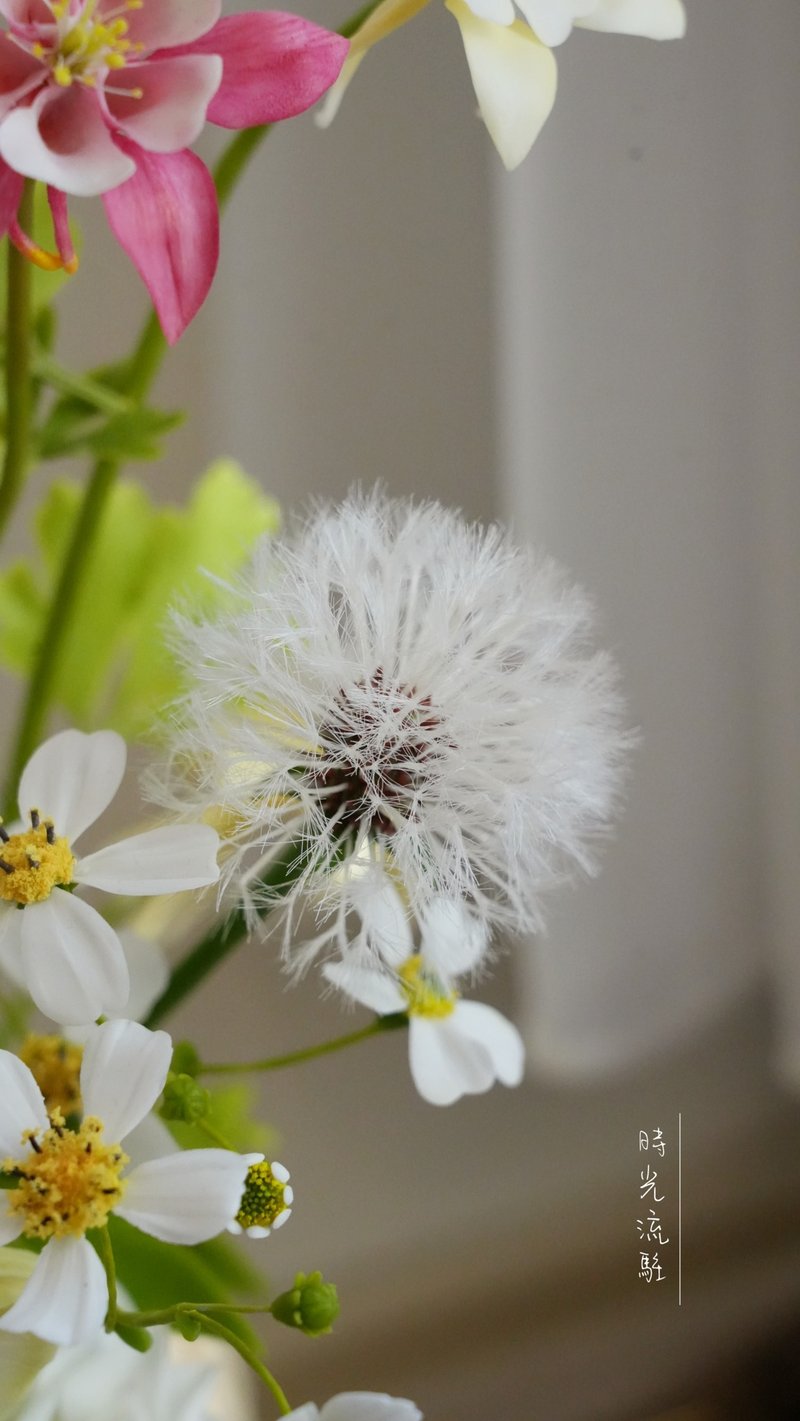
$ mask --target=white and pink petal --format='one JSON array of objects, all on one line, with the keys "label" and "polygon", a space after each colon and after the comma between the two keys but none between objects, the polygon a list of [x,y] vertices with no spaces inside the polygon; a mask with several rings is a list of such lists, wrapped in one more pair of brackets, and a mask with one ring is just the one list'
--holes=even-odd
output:
[{"label": "white and pink petal", "polygon": [[136,94],[105,93],[104,98],[112,123],[129,138],[151,153],[172,153],[189,146],[197,139],[205,124],[208,105],[219,87],[222,76],[222,60],[214,54],[188,54],[177,57],[168,56],[125,66],[125,82]]},{"label": "white and pink petal", "polygon": [[69,728],[49,738],[32,755],[21,776],[19,792],[19,807],[22,818],[26,819],[32,807],[53,821],[58,835],[67,837],[71,844],[102,814],[117,793],[125,771],[127,753],[124,740],[114,731],[100,731],[89,734]]},{"label": "white and pink petal", "polygon": [[71,893],[56,889],[42,902],[29,905],[19,914],[22,920],[21,941],[24,968],[28,989],[39,1009],[53,1020],[85,1024],[102,1015],[116,1015],[125,1007],[129,990],[129,976],[124,954],[117,935],[96,910]]},{"label": "white and pink petal", "polygon": [[128,895],[164,894],[207,886],[217,880],[219,873],[216,858],[220,840],[215,830],[202,823],[158,827],[106,847],[82,859],[75,868],[76,880],[84,885],[112,893]]},{"label": "white and pink petal", "polygon": [[85,1113],[103,1120],[105,1138],[110,1142],[119,1143],[148,1115],[163,1089],[171,1062],[172,1044],[168,1033],[152,1031],[129,1019],[105,1022],[90,1033],[86,1042],[81,1072],[81,1091]]},{"label": "white and pink petal", "polygon": [[189,1151],[142,1163],[127,1176],[125,1196],[115,1212],[138,1228],[165,1242],[190,1245],[205,1241],[223,1232],[240,1207],[250,1157],[219,1149],[202,1149]]},{"label": "white and pink petal", "polygon": [[95,196],[109,191],[129,179],[135,170],[135,163],[115,142],[104,119],[97,96],[83,85],[74,84],[67,88],[46,89],[29,104],[16,106],[0,123],[0,157],[17,172],[76,196]]},{"label": "white and pink petal", "polygon": [[[125,16],[128,27],[127,37],[135,44],[143,46],[143,52],[151,53],[155,50],[182,45],[202,35],[214,25],[221,13],[221,0],[145,0],[140,8],[127,11]],[[98,10],[98,19],[111,12],[116,18],[119,14],[119,0],[101,0]]]},{"label": "white and pink petal", "polygon": [[17,1301],[0,1319],[0,1329],[17,1333],[28,1332],[58,1345],[69,1346],[84,1342],[97,1335],[103,1326],[108,1300],[105,1272],[97,1254],[84,1237],[51,1238],[40,1255],[31,1277]]}]

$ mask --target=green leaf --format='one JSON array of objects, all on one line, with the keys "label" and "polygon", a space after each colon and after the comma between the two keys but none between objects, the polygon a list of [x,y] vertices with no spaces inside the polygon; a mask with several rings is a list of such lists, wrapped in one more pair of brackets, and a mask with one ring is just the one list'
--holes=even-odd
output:
[{"label": "green leaf", "polygon": [[[229,579],[247,558],[257,537],[276,530],[279,520],[278,506],[231,460],[221,460],[210,467],[197,483],[187,507],[157,506],[143,488],[133,481],[119,481],[109,500],[101,531],[83,569],[82,583],[56,675],[55,698],[78,728],[89,730],[109,726],[131,739],[149,730],[158,714],[181,690],[180,672],[163,638],[170,607],[182,601],[203,612],[212,612],[226,594],[206,573]],[[58,482],[52,486],[35,519],[40,561],[19,561],[0,575],[0,661],[18,674],[29,674],[59,568],[78,513],[81,491],[74,483]]]},{"label": "green leaf", "polygon": [[108,416],[98,413],[96,400],[93,404],[69,394],[57,402],[37,436],[37,452],[43,460],[87,451],[96,457],[127,461],[153,460],[161,455],[161,438],[184,420],[183,412],[159,410],[147,407],[138,407]]},{"label": "green leaf", "polygon": [[[228,1302],[267,1295],[265,1281],[232,1243],[223,1238],[190,1247],[164,1243],[141,1232],[119,1218],[112,1215],[108,1221],[117,1272],[120,1281],[142,1311],[167,1307],[179,1302]],[[235,1314],[231,1314],[225,1323],[252,1346],[255,1342],[255,1336],[248,1324]]]}]

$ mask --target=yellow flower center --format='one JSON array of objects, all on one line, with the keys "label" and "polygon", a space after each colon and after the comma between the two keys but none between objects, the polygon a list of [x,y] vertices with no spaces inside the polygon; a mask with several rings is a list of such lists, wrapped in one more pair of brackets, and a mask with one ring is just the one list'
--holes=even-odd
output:
[{"label": "yellow flower center", "polygon": [[56,835],[52,821],[41,822],[38,811],[31,810],[31,829],[9,836],[0,823],[0,898],[23,906],[45,900],[56,886],[65,886],[72,882],[75,862],[68,839]]},{"label": "yellow flower center", "polygon": [[[58,85],[68,88],[75,80],[91,87],[95,85],[98,74],[105,76],[106,71],[122,69],[128,60],[142,50],[143,46],[128,39],[128,24],[120,12],[142,8],[143,0],[121,0],[115,15],[106,14],[103,20],[94,20],[98,0],[86,0],[76,17],[70,14],[70,0],[53,0],[51,7],[57,26],[57,34],[51,47],[39,41],[32,46],[33,55],[50,65],[53,78]],[[141,90],[124,91],[135,97],[141,97]]]},{"label": "yellow flower center", "polygon": [[26,1132],[22,1140],[31,1143],[32,1151],[20,1160],[9,1159],[2,1162],[3,1171],[16,1176],[20,1183],[5,1195],[11,1215],[22,1219],[24,1236],[45,1240],[73,1235],[82,1236],[87,1230],[104,1226],[109,1214],[122,1198],[125,1185],[119,1175],[129,1160],[118,1144],[105,1144],[102,1139],[103,1125],[96,1117],[87,1117],[77,1131],[66,1129],[62,1113],[57,1109],[52,1112],[50,1128],[41,1134],[35,1131]]},{"label": "yellow flower center", "polygon": [[458,1000],[458,994],[446,990],[438,977],[425,967],[419,954],[414,954],[403,963],[399,970],[400,983],[407,1002],[407,1009],[410,1015],[432,1018],[444,1018],[452,1013]]},{"label": "yellow flower center", "polygon": [[19,1053],[20,1058],[31,1072],[43,1096],[48,1114],[53,1115],[56,1110],[67,1116],[81,1112],[80,1073],[83,1055],[83,1048],[56,1035],[28,1034]]},{"label": "yellow flower center", "polygon": [[268,1162],[262,1161],[249,1167],[245,1182],[245,1186],[239,1210],[235,1218],[243,1229],[251,1227],[270,1228],[286,1206],[284,1202],[285,1184],[276,1179]]}]

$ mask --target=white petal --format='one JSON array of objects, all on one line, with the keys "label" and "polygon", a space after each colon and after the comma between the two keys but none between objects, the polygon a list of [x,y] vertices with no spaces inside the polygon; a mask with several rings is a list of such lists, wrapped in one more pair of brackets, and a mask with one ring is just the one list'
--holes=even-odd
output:
[{"label": "white petal", "polygon": [[129,931],[122,931],[119,936],[128,967],[130,982],[130,989],[125,1011],[127,1017],[137,1021],[145,1017],[156,1000],[160,997],[168,982],[170,974],[169,964],[160,946],[153,942]]},{"label": "white petal", "polygon": [[362,921],[370,945],[390,967],[399,967],[413,951],[413,936],[408,914],[400,896],[390,883],[382,876],[378,879],[368,877],[353,895],[356,909]]},{"label": "white petal", "polygon": [[423,1421],[422,1414],[416,1406],[410,1401],[381,1394],[362,1392],[341,1393],[324,1404],[320,1415],[320,1421]]},{"label": "white petal", "polygon": [[0,1319],[0,1328],[17,1333],[28,1332],[58,1345],[69,1346],[86,1341],[101,1331],[107,1308],[107,1285],[103,1267],[95,1251],[85,1238],[50,1239],[42,1251],[30,1280],[16,1303]]},{"label": "white petal", "polygon": [[517,0],[521,11],[541,42],[549,47],[559,45],[565,41],[571,32],[573,24],[580,16],[586,15],[593,10],[596,0]]},{"label": "white petal", "polygon": [[293,1410],[284,1418],[284,1421],[319,1421],[320,1413],[318,1407],[313,1403],[307,1403]]},{"label": "white petal", "polygon": [[15,904],[4,904],[0,905],[0,968],[16,986],[27,988],[21,944],[22,915]]},{"label": "white petal", "polygon": [[127,1186],[123,1201],[116,1212],[137,1227],[163,1241],[184,1244],[195,1244],[211,1238],[223,1231],[240,1207],[248,1166],[246,1157],[221,1149],[201,1149],[188,1151],[159,1160],[149,1161],[137,1167],[127,1178]]},{"label": "white petal", "polygon": [[421,1096],[430,1103],[441,1106],[452,1104],[463,1095],[482,1093],[489,1089],[496,1077],[488,1053],[482,1045],[461,1034],[454,1025],[454,1012],[450,1017],[442,1019],[412,1017],[409,1026],[409,1056],[412,1078]]},{"label": "white petal", "polygon": [[600,31],[641,36],[659,40],[669,40],[682,38],[686,30],[686,14],[682,0],[597,0],[597,4],[590,14],[575,22],[585,28]]},{"label": "white petal", "polygon": [[27,906],[22,913],[22,950],[29,991],[39,1009],[54,1021],[70,1021],[81,1025],[94,1020],[101,1015],[119,1013],[125,1005],[129,988],[128,971],[121,945],[115,932],[94,908],[66,891],[56,888],[47,900]]},{"label": "white petal", "polygon": [[21,1157],[28,1149],[22,1145],[22,1136],[25,1131],[36,1129],[48,1129],[49,1122],[41,1092],[30,1070],[19,1058],[9,1051],[1,1050],[0,1055],[0,1159],[8,1157]]},{"label": "white petal", "polygon": [[484,1003],[469,1001],[460,1001],[457,1005],[453,1014],[454,1023],[458,1030],[481,1045],[489,1054],[497,1079],[507,1086],[518,1086],[523,1079],[525,1063],[525,1052],[523,1040],[517,1028],[496,1009]]},{"label": "white petal", "polygon": [[129,1156],[133,1167],[150,1160],[162,1158],[170,1154],[180,1153],[180,1148],[165,1122],[156,1115],[150,1113],[125,1137],[125,1153]]},{"label": "white petal", "polygon": [[506,168],[512,170],[524,159],[550,113],[556,97],[557,67],[551,51],[541,44],[527,25],[520,21],[505,27],[478,19],[463,0],[446,0],[446,5],[459,24],[480,112]]},{"label": "white petal", "polygon": [[124,740],[113,731],[100,731],[88,735],[71,728],[51,737],[36,750],[22,773],[19,792],[20,815],[26,819],[31,808],[37,808],[43,817],[53,819],[57,834],[73,842],[101,815],[116,794],[124,774],[127,754]]},{"label": "white petal", "polygon": [[172,1052],[171,1038],[165,1031],[152,1032],[138,1023],[126,1020],[104,1022],[92,1032],[86,1044],[81,1071],[81,1089],[85,1114],[99,1116],[103,1124],[107,1141],[120,1142],[149,1113],[162,1091],[170,1065]]},{"label": "white petal", "polygon": [[441,896],[432,900],[422,916],[422,956],[436,974],[446,981],[474,969],[485,955],[489,944],[488,928],[459,900]]},{"label": "white petal", "polygon": [[253,1225],[247,1227],[245,1231],[248,1238],[259,1240],[264,1239],[270,1236],[272,1230],[261,1226]]},{"label": "white petal", "polygon": [[513,0],[467,0],[470,9],[477,17],[497,24],[506,25],[513,23],[516,13],[514,7]]},{"label": "white petal", "polygon": [[356,1001],[382,1016],[405,1010],[406,1001],[393,979],[375,970],[352,966],[345,963],[328,963],[323,966],[322,973],[333,985]]},{"label": "white petal", "polygon": [[216,860],[219,843],[217,832],[208,825],[190,824],[159,827],[109,846],[81,860],[76,869],[76,881],[108,892],[129,895],[163,894],[202,887],[215,882],[220,875]]},{"label": "white petal", "polygon": [[3,1195],[6,1191],[0,1191],[0,1246],[7,1245],[19,1238],[22,1232],[24,1225],[22,1218],[6,1212],[6,1207],[3,1202]]}]

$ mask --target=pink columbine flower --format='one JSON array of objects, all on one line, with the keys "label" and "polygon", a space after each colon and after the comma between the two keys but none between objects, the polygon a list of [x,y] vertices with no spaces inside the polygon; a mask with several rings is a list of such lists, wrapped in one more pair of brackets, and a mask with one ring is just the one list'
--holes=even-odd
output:
[{"label": "pink columbine flower", "polygon": [[[167,340],[174,344],[201,306],[213,280],[218,254],[218,211],[211,174],[190,148],[207,119],[227,129],[241,129],[288,118],[309,108],[337,79],[349,47],[345,39],[292,14],[253,11],[220,18],[221,0],[0,0],[6,28],[0,30],[0,231],[39,265],[76,270],[67,219],[67,195],[102,196],[110,226],[148,288]],[[25,177],[47,184],[59,256],[42,252],[20,228],[17,215]]]}]

